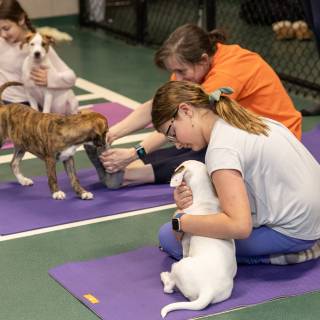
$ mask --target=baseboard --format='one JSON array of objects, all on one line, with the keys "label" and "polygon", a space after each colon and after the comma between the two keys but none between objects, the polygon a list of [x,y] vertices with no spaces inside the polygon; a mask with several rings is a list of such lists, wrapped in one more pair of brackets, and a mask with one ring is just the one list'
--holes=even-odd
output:
[{"label": "baseboard", "polygon": [[49,26],[58,27],[62,25],[79,25],[79,16],[80,15],[77,14],[73,15],[69,15],[59,16],[40,18],[32,19],[32,24],[38,27],[45,26]]}]

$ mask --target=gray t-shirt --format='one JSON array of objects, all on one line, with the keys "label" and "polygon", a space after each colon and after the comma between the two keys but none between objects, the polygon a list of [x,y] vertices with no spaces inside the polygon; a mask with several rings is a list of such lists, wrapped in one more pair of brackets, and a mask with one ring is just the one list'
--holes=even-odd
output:
[{"label": "gray t-shirt", "polygon": [[295,137],[288,129],[278,122],[268,119],[264,119],[270,128],[269,136],[251,134],[230,125],[220,118],[215,124],[212,131],[206,155],[206,164],[210,175],[215,171],[221,169],[235,169],[241,173],[245,183],[250,203],[254,227],[265,225],[285,235],[305,240],[312,240],[320,238],[320,166],[306,148]]}]

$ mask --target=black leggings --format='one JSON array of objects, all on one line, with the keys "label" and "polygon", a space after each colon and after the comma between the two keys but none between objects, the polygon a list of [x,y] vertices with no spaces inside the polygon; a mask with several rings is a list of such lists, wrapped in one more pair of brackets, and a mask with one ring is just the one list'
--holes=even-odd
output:
[{"label": "black leggings", "polygon": [[206,148],[199,151],[193,151],[190,149],[176,149],[175,147],[171,147],[158,150],[146,155],[142,161],[146,164],[151,164],[155,175],[155,183],[158,184],[169,183],[172,175],[175,169],[183,162],[187,160],[195,160],[203,162],[205,161]]}]

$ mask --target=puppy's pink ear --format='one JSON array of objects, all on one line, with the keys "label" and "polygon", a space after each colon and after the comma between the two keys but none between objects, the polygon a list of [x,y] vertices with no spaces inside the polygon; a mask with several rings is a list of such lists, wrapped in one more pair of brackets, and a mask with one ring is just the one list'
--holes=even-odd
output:
[{"label": "puppy's pink ear", "polygon": [[29,32],[24,39],[20,44],[20,49],[22,49],[25,44],[29,43],[32,38],[33,38],[34,34],[34,33]]}]

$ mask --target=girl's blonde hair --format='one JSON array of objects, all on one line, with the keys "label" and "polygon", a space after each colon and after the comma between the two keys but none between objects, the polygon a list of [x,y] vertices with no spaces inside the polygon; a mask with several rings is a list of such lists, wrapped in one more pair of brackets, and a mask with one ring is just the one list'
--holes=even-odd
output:
[{"label": "girl's blonde hair", "polygon": [[185,81],[171,81],[168,82],[158,89],[154,97],[152,107],[152,121],[156,130],[160,131],[160,127],[166,122],[173,118],[176,113],[177,109],[181,103],[186,103],[198,108],[202,108],[211,110],[220,117],[232,126],[248,132],[249,133],[258,135],[262,134],[267,136],[269,128],[268,127],[261,117],[245,109],[235,101],[225,96],[220,97],[219,101],[210,102],[210,96],[202,89],[200,85]]}]

